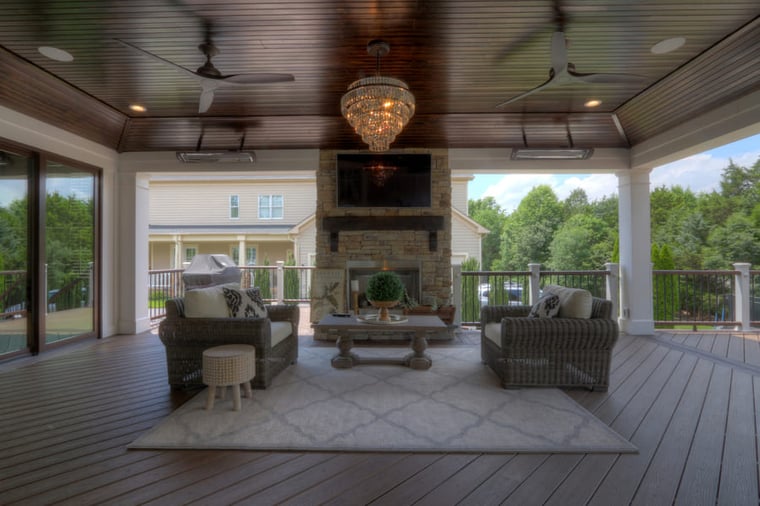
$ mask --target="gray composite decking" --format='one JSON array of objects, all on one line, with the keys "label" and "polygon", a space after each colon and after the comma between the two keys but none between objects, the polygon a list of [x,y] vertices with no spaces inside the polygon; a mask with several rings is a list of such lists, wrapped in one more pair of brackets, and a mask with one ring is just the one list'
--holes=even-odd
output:
[{"label": "gray composite decking", "polygon": [[[0,365],[0,504],[234,504],[386,504],[390,505],[589,504],[688,504],[758,505],[760,433],[760,339],[757,333],[723,332],[710,333],[658,333],[652,337],[621,336],[615,350],[609,393],[567,390],[570,396],[640,448],[638,454],[478,454],[271,452],[225,451],[132,451],[125,446],[185,401],[189,394],[169,392],[162,346],[154,332],[79,344],[46,357],[22,359]],[[477,342],[476,335],[464,333],[454,346],[470,346]],[[321,345],[305,337],[302,346]]]}]

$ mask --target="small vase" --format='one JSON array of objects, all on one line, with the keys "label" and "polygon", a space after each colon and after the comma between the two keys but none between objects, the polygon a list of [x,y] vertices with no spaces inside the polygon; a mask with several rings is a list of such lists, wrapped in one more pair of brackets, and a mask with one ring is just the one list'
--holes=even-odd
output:
[{"label": "small vase", "polygon": [[390,315],[388,309],[393,307],[397,305],[399,301],[370,301],[373,307],[379,308],[378,318],[377,316],[378,321],[390,321]]}]

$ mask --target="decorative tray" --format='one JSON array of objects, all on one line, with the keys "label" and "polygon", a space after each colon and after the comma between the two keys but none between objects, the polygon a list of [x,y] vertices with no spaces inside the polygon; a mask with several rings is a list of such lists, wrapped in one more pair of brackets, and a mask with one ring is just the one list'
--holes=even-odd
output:
[{"label": "decorative tray", "polygon": [[370,314],[366,315],[357,316],[357,320],[363,322],[371,324],[380,325],[390,325],[404,323],[408,322],[408,318],[406,316],[391,314],[389,321],[385,321],[379,320],[377,314]]}]

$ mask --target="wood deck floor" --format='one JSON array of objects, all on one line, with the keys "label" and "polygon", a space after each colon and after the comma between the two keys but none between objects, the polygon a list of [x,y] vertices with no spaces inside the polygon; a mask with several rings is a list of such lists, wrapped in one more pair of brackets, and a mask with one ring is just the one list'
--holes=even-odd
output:
[{"label": "wood deck floor", "polygon": [[[760,340],[757,333],[661,333],[649,338],[622,336],[615,350],[609,393],[567,390],[574,399],[639,447],[640,454],[438,454],[251,452],[239,451],[128,451],[125,446],[187,399],[187,394],[171,393],[166,383],[163,348],[155,333],[117,337],[78,345],[49,357],[26,359],[0,365],[0,504],[234,504],[386,504],[390,505],[591,504],[758,505],[760,435]],[[302,345],[313,345],[309,336]]]}]

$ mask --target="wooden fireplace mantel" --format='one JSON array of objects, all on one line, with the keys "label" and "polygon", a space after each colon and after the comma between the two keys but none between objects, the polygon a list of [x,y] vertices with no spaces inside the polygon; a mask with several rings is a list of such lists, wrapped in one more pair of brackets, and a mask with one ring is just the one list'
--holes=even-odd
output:
[{"label": "wooden fireplace mantel", "polygon": [[429,235],[429,251],[437,251],[437,232],[444,228],[444,216],[336,216],[338,217],[323,217],[322,228],[330,234],[330,250],[335,253],[338,249],[339,232],[348,231],[381,230],[385,231],[404,230],[414,230],[427,231]]}]

